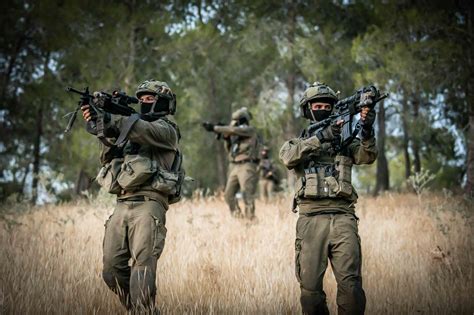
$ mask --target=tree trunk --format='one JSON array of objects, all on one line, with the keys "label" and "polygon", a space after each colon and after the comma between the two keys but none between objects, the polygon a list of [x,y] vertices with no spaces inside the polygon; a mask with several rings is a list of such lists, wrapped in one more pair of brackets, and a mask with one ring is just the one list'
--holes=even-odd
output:
[{"label": "tree trunk", "polygon": [[466,20],[467,22],[467,28],[469,36],[467,39],[467,68],[470,73],[467,80],[466,97],[468,105],[469,123],[466,139],[467,152],[466,179],[465,194],[470,198],[474,198],[474,95],[473,91],[474,87],[473,80],[473,67],[472,32],[472,9],[468,11]]},{"label": "tree trunk", "polygon": [[388,163],[386,158],[385,147],[385,140],[386,136],[385,127],[385,113],[384,102],[379,103],[379,110],[377,118],[378,119],[377,142],[378,154],[377,163],[376,184],[374,192],[374,195],[376,195],[381,191],[385,191],[389,190],[389,172]]},{"label": "tree trunk", "polygon": [[409,132],[408,128],[409,124],[408,125],[409,110],[408,103],[406,98],[405,96],[402,102],[402,111],[401,115],[403,132],[403,149],[405,165],[405,178],[407,179],[410,177],[411,173],[411,164],[409,152]]},{"label": "tree trunk", "polygon": [[41,140],[43,133],[43,106],[44,105],[40,104],[37,111],[36,118],[36,131],[33,152],[33,159],[34,157],[33,166],[32,194],[31,203],[36,204],[38,196],[38,185],[40,165],[40,158]]},{"label": "tree trunk", "polygon": [[[419,135],[412,135],[412,147],[414,158],[414,172],[418,174],[421,170],[420,148],[419,143]],[[415,125],[418,122],[419,116],[419,114],[420,98],[417,92],[417,95],[414,95],[413,100],[413,121]],[[417,130],[416,126],[413,130]]]},{"label": "tree trunk", "polygon": [[471,108],[469,116],[469,125],[467,133],[467,162],[467,176],[465,190],[465,194],[470,198],[474,198],[474,114]]},{"label": "tree trunk", "polygon": [[289,45],[288,49],[290,56],[290,60],[287,75],[286,73],[285,82],[286,88],[288,93],[287,98],[286,119],[284,127],[285,137],[287,138],[291,138],[295,137],[296,133],[296,118],[294,114],[294,108],[295,102],[294,102],[296,87],[297,70],[296,63],[294,56],[294,47],[296,27],[296,10],[295,5],[291,0],[287,7],[288,13],[288,19],[287,21],[288,29],[286,37],[288,45]]},{"label": "tree trunk", "polygon": [[24,173],[21,181],[19,191],[17,197],[17,202],[19,202],[24,199],[24,190],[26,182],[26,179],[29,173],[30,166],[31,165],[27,164],[24,170]]},{"label": "tree trunk", "polygon": [[[296,125],[297,127],[296,119],[294,112],[296,84],[297,72],[296,62],[294,58],[294,47],[296,27],[296,10],[294,1],[290,1],[287,7],[288,13],[288,17],[287,21],[288,29],[286,37],[289,46],[288,50],[291,56],[287,74],[285,79],[285,83],[288,95],[287,96],[287,105],[285,118],[286,118],[284,126],[283,125],[285,139],[293,138],[297,135]],[[292,171],[287,171],[287,177],[288,187],[294,187],[295,177],[295,173]]]}]

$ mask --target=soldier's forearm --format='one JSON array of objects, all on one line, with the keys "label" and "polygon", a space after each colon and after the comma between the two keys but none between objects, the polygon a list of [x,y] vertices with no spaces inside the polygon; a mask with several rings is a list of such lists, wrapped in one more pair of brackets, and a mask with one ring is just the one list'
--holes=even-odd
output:
[{"label": "soldier's forearm", "polygon": [[358,146],[356,148],[353,153],[354,164],[360,165],[361,164],[371,164],[376,160],[378,153],[378,151],[376,145],[376,141],[375,137],[373,137],[366,139],[362,140]]},{"label": "soldier's forearm", "polygon": [[[175,129],[170,125],[164,121],[158,121],[150,122],[142,120],[138,120],[132,127],[128,136],[128,139],[133,142],[140,144],[144,144],[165,149],[174,150],[176,146],[177,140],[177,133]],[[122,117],[122,124],[124,119],[127,117]]]},{"label": "soldier's forearm", "polygon": [[214,126],[214,131],[217,133],[221,133],[225,136],[235,135],[247,137],[245,136],[251,136],[253,131],[254,130],[250,127],[246,126],[240,126],[236,127],[232,126]]}]

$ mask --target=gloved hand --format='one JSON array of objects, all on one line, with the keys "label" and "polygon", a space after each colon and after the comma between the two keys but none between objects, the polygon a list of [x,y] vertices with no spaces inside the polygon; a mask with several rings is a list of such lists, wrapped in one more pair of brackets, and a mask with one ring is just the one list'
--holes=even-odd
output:
[{"label": "gloved hand", "polygon": [[326,142],[330,142],[335,138],[340,136],[342,124],[339,121],[338,123],[334,123],[328,126],[323,129],[316,132],[316,136],[319,140],[322,143]]},{"label": "gloved hand", "polygon": [[202,125],[205,130],[210,132],[214,131],[214,126],[216,126],[212,123],[208,122],[203,122]]},{"label": "gloved hand", "polygon": [[376,115],[376,113],[374,109],[368,109],[368,107],[364,107],[361,113],[361,125],[363,129],[369,130],[372,128],[375,121]]}]

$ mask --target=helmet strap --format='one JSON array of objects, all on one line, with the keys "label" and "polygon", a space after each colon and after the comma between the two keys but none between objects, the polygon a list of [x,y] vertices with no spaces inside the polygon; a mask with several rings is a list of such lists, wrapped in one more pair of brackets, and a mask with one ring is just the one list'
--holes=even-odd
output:
[{"label": "helmet strap", "polygon": [[312,110],[310,106],[310,105],[309,101],[307,104],[308,108],[308,110],[310,113],[314,123],[315,121],[316,123],[316,119]]}]

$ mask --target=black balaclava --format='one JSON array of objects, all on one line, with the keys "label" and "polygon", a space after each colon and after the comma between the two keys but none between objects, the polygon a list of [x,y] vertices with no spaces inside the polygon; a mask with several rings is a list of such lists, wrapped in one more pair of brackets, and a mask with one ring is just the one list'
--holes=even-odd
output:
[{"label": "black balaclava", "polygon": [[169,100],[163,97],[158,97],[156,101],[151,103],[140,102],[140,113],[142,114],[146,114],[152,112],[158,113],[161,112],[168,112],[169,110]]},{"label": "black balaclava", "polygon": [[331,115],[331,111],[329,110],[311,110],[313,116],[316,121],[321,121],[327,118]]},{"label": "black balaclava", "polygon": [[313,119],[317,121],[321,121],[327,118],[331,115],[333,106],[334,105],[332,100],[330,99],[322,98],[317,100],[320,101],[320,102],[330,104],[331,108],[331,110],[312,110],[311,108],[311,104],[312,103],[308,102],[308,109],[310,112]]}]

